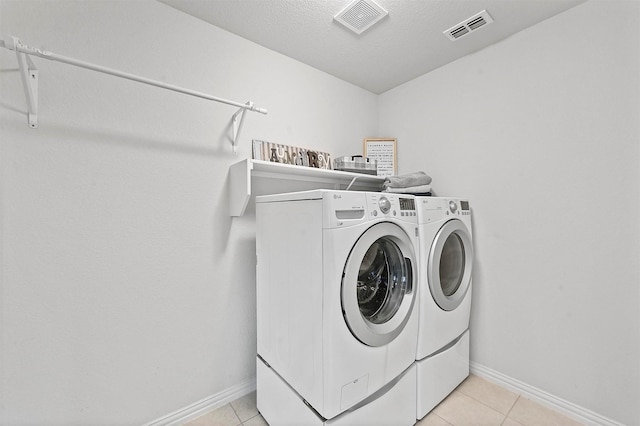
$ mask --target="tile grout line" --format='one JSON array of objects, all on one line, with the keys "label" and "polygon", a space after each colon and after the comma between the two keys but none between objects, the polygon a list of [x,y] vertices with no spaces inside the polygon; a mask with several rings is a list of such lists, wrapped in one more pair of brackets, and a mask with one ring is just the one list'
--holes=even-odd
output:
[{"label": "tile grout line", "polygon": [[454,425],[445,419],[441,417],[434,413],[435,417],[436,416],[446,423],[448,424],[446,425],[454,426]]},{"label": "tile grout line", "polygon": [[449,426],[456,426],[448,420],[442,417],[435,413],[433,409],[429,412],[421,419],[417,419],[416,423],[414,424],[416,425],[421,422],[423,422],[426,418],[428,416],[432,416],[436,417]]},{"label": "tile grout line", "polygon": [[[516,421],[518,420],[512,419],[509,416],[515,406],[521,397],[521,395],[517,393],[517,397],[512,405],[508,411],[508,412],[503,423],[506,422],[507,419],[510,419]],[[519,421],[518,423],[520,423]]]},{"label": "tile grout line", "polygon": [[255,415],[242,422],[241,425],[243,425],[247,422],[259,416],[260,415],[262,414],[258,411],[258,414]]},{"label": "tile grout line", "polygon": [[[450,397],[456,392],[458,392],[462,395],[467,397],[501,416],[505,417],[500,423],[501,426],[506,420],[507,416],[494,408],[480,401],[457,388],[456,388],[439,403],[442,403]],[[457,426],[457,425],[442,417],[437,416],[452,426]],[[436,414],[438,413],[433,413]]]},{"label": "tile grout line", "polygon": [[241,420],[237,412],[232,403],[235,401],[231,401],[230,403],[229,401],[229,405],[232,409],[239,423],[238,422],[236,426],[242,426],[244,422]]},{"label": "tile grout line", "polygon": [[515,406],[521,397],[523,395],[517,394],[517,397],[512,405],[509,410],[507,414],[507,418],[509,415],[512,411]]},{"label": "tile grout line", "polygon": [[[456,390],[458,391],[462,394],[468,397],[490,409],[501,415],[505,416],[505,421],[508,416],[508,414],[504,414],[499,411],[493,407],[492,407],[485,403],[466,393],[461,390]],[[515,401],[514,403],[508,411],[509,414],[515,404]],[[520,398],[520,394],[516,394],[517,396],[516,401]]]}]

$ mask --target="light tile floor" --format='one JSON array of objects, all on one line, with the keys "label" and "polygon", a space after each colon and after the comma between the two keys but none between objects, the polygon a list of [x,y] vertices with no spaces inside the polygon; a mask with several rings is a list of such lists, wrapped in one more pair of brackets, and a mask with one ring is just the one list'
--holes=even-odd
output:
[{"label": "light tile floor", "polygon": [[[418,426],[553,426],[577,426],[582,424],[563,415],[475,375],[471,375],[424,418],[415,425]],[[256,409],[256,394],[254,392],[187,423],[183,426],[269,426]]]}]

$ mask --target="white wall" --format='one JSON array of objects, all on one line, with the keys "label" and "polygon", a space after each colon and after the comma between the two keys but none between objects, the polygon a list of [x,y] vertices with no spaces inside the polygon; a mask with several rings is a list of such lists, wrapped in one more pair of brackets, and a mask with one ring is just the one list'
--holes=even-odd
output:
[{"label": "white wall", "polygon": [[231,219],[227,214],[227,168],[236,161],[249,156],[251,137],[309,146],[344,156],[360,149],[363,136],[379,135],[399,137],[400,172],[424,169],[433,175],[436,192],[470,197],[474,211],[476,252],[472,360],[623,423],[640,424],[639,240],[640,171],[638,3],[590,1],[496,45],[382,95],[376,96],[152,1],[120,2],[0,1],[0,33],[18,35],[27,44],[239,101],[251,100],[270,110],[267,116],[248,112],[237,158],[231,154],[228,123],[234,108],[35,58],[40,72],[40,128],[31,131],[26,124],[24,97],[13,52],[0,49],[0,391],[0,423],[141,424],[255,376],[254,217]]},{"label": "white wall", "polygon": [[589,1],[482,51],[441,68],[380,96],[380,134],[398,137],[400,172],[423,169],[434,177],[433,185],[437,194],[469,197],[473,209],[476,253],[472,321],[472,360],[621,423],[640,425],[640,198],[640,3],[633,1]]},{"label": "white wall", "polygon": [[255,138],[311,147],[342,156],[361,149],[361,138],[377,134],[377,96],[195,19],[154,1],[4,1],[0,2],[0,33],[17,36],[29,45],[237,101],[251,100],[270,111],[267,116],[247,112],[237,157],[231,154],[229,122],[235,108],[40,59],[34,59],[40,71],[39,129],[27,128],[26,105],[14,53],[0,48],[0,177],[1,282],[0,417],[1,424],[142,424],[255,377],[255,253],[254,216],[232,219],[228,215],[227,171],[230,164],[251,156],[250,141]]}]

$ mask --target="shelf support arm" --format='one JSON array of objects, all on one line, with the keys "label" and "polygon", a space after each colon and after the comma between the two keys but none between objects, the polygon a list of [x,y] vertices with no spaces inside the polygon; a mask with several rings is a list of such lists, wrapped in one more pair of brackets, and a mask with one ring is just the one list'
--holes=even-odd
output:
[{"label": "shelf support arm", "polygon": [[[30,128],[38,128],[38,70],[30,56],[22,52],[18,48],[20,41],[18,38],[12,36],[7,40],[3,41],[4,47],[15,51],[16,55],[28,109],[28,123]],[[9,42],[7,46],[7,41]]]},{"label": "shelf support arm", "polygon": [[345,190],[348,191],[356,181],[357,179],[357,177],[353,177],[353,178],[346,188]]},{"label": "shelf support arm", "polygon": [[245,113],[248,109],[252,109],[254,106],[253,102],[250,101],[245,104],[247,108],[240,108],[237,112],[233,114],[232,118],[233,136],[233,141],[232,139],[233,147],[233,153],[237,155],[237,143],[239,136],[244,120]]}]

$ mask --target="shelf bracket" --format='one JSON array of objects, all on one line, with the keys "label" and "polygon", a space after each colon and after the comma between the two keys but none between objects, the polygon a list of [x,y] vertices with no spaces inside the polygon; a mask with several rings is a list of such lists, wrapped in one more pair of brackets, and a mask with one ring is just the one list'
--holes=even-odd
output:
[{"label": "shelf bracket", "polygon": [[21,43],[19,39],[15,37],[10,37],[10,46],[4,46],[11,50],[15,50],[20,72],[28,109],[28,123],[30,128],[38,128],[38,72],[37,68],[29,55],[19,51],[18,47]]},{"label": "shelf bracket", "polygon": [[357,177],[353,177],[353,178],[346,188],[345,190],[348,191],[356,181],[357,179]]},{"label": "shelf bracket", "polygon": [[232,118],[233,136],[233,150],[234,154],[237,154],[237,143],[239,136],[244,120],[244,116],[246,111],[253,108],[253,102],[248,102],[244,105],[247,105],[247,108],[240,108],[237,112],[233,114]]}]

